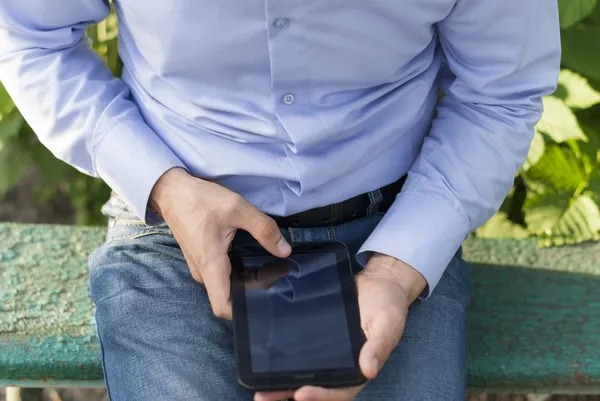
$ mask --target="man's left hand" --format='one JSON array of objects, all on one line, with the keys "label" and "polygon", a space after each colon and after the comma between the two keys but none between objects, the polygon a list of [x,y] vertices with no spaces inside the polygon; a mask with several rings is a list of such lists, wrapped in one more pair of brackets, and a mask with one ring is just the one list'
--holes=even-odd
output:
[{"label": "man's left hand", "polygon": [[[359,358],[360,369],[365,377],[370,380],[374,379],[399,341],[402,335],[409,306],[420,294],[426,286],[426,282],[422,275],[409,265],[390,256],[379,254],[374,254],[363,271],[356,276],[356,281],[362,328],[366,336],[366,341],[361,350]],[[277,401],[290,397],[297,401],[351,401],[365,387],[363,385],[358,387],[335,389],[331,389],[309,386],[305,386],[294,392],[263,392],[255,394],[254,401]]]}]

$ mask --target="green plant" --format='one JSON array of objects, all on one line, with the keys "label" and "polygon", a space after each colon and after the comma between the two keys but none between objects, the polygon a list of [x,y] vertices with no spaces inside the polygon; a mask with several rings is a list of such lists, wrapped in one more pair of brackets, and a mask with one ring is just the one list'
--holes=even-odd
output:
[{"label": "green plant", "polygon": [[517,176],[514,187],[498,213],[486,224],[475,233],[478,237],[538,237],[542,246],[570,244],[600,239],[600,166],[599,161],[600,131],[600,30],[600,5],[598,0],[559,0],[562,35],[562,68],[557,91],[544,99],[544,113],[537,127],[527,160]]}]

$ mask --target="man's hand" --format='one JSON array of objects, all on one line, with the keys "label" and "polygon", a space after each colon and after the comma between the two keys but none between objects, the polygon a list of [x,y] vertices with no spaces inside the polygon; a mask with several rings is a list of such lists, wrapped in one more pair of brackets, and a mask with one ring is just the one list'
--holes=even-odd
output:
[{"label": "man's hand", "polygon": [[[409,306],[416,299],[426,286],[426,282],[422,275],[408,265],[390,256],[374,254],[365,269],[356,276],[356,280],[362,328],[365,333],[367,340],[360,352],[359,363],[362,372],[369,380],[374,379],[394,348],[398,343],[404,330],[405,321]],[[351,401],[364,386],[340,389],[328,389],[309,386],[305,386],[294,392],[269,392],[255,394],[254,401],[278,401],[287,397],[292,397],[297,401]]]},{"label": "man's hand", "polygon": [[230,279],[231,267],[228,255],[228,250],[237,230],[242,229],[248,232],[268,251],[278,257],[288,257],[291,251],[290,245],[286,242],[274,221],[238,195],[220,185],[193,177],[184,170],[176,168],[165,173],[154,186],[150,200],[150,208],[162,216],[169,226],[183,253],[194,279],[205,284],[215,316],[231,319],[230,288]]}]

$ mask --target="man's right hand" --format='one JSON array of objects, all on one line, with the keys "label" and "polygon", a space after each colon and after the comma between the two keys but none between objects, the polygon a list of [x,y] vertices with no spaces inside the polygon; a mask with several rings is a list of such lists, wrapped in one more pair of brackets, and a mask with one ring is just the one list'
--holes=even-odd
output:
[{"label": "man's right hand", "polygon": [[195,178],[179,167],[166,172],[156,183],[150,197],[150,206],[160,214],[170,228],[184,255],[194,279],[205,285],[213,311],[217,317],[231,319],[230,282],[231,267],[228,255],[228,249],[238,229],[242,229],[248,232],[268,251],[278,257],[287,257],[291,252],[291,247],[285,240],[275,222],[239,195],[215,183]]}]

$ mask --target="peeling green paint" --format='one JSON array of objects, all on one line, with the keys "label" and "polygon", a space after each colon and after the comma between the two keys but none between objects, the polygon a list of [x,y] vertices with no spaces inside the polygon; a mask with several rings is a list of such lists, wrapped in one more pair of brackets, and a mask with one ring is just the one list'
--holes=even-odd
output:
[{"label": "peeling green paint", "polygon": [[473,295],[469,311],[469,386],[478,389],[507,389],[523,391],[533,390],[551,393],[564,392],[597,392],[600,388],[600,290],[600,277],[587,274],[569,273],[520,267],[473,266]]},{"label": "peeling green paint", "polygon": [[76,228],[65,226],[37,226],[10,224],[0,224],[0,383],[7,384],[33,380],[42,384],[46,381],[85,380],[100,381],[99,351],[92,319],[92,304],[88,297],[86,257],[104,238],[104,230],[100,228]]},{"label": "peeling green paint", "polygon": [[[553,392],[600,392],[600,243],[560,248],[538,249],[534,239],[467,240],[464,247],[465,258],[471,262],[482,264],[473,266],[473,298],[469,312],[469,387],[476,390],[531,390]],[[95,335],[87,284],[87,256],[104,238],[104,230],[100,228],[0,224],[0,385],[47,386],[82,384],[95,385],[100,383],[99,347]]]},{"label": "peeling green paint", "polygon": [[91,303],[88,298],[86,261],[89,253],[102,241],[104,234],[102,229],[76,229],[65,226],[33,226],[2,224],[0,228],[0,282],[2,286],[0,293],[0,335],[4,338],[20,338],[26,335],[40,336],[73,335],[93,335],[91,323]]}]

